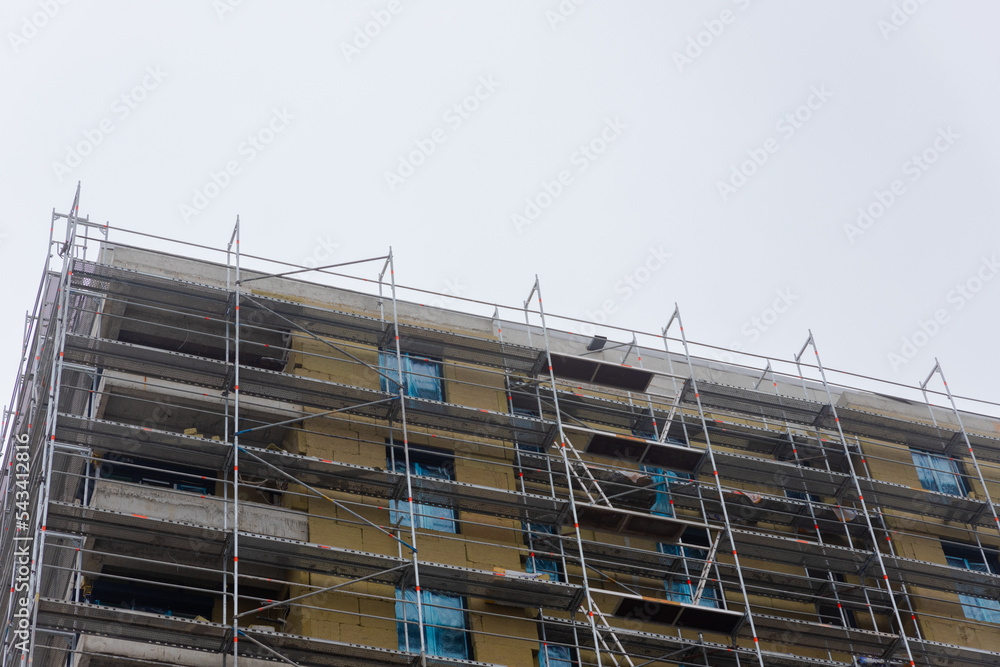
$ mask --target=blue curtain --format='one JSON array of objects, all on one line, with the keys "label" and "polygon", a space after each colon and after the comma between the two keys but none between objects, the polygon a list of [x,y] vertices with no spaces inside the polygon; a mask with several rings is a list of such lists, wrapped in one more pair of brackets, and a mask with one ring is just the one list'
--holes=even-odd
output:
[{"label": "blue curtain", "polygon": [[[683,552],[684,557],[695,561],[688,566],[698,569],[692,572],[692,585],[687,584],[687,578],[678,575],[664,582],[668,598],[673,601],[687,603],[692,603],[697,584],[696,577],[700,575],[701,568],[708,555],[708,550],[679,544],[657,543],[657,549],[661,553],[677,556]],[[707,581],[702,592],[702,596],[699,602],[699,606],[720,608],[718,589],[714,583]],[[688,541],[699,539],[709,539],[703,532],[700,536],[689,529],[682,536],[681,540]]]},{"label": "blue curtain", "polygon": [[[443,401],[443,389],[441,363],[423,358],[417,358],[402,353],[404,390],[407,396]],[[394,381],[390,382],[386,377],[380,376],[380,389],[385,392],[394,393],[398,391],[398,382],[394,380],[398,375],[397,359],[394,352],[386,351],[379,351],[379,358],[380,371]]]},{"label": "blue curtain", "polygon": [[[414,511],[417,527],[451,533],[456,533],[455,510],[415,502]],[[411,457],[410,466],[411,473],[416,475],[441,479],[452,479],[451,468],[446,465],[415,461]],[[399,526],[409,526],[409,502],[390,500],[390,522],[395,525],[399,521]],[[405,462],[402,457],[402,452],[397,452],[395,461],[389,463],[394,472],[401,473],[406,473]]]},{"label": "blue curtain", "polygon": [[642,471],[650,475],[653,481],[653,488],[656,494],[656,499],[650,510],[654,515],[669,517],[674,517],[673,507],[670,503],[671,497],[669,490],[672,480],[688,480],[692,477],[688,474],[680,474],[669,470],[665,471],[657,467],[642,465]]},{"label": "blue curtain", "polygon": [[[465,615],[462,597],[427,591],[421,591],[421,600],[424,617],[425,639],[427,654],[435,656],[460,659],[469,659],[468,648],[465,632]],[[397,633],[399,650],[420,653],[420,641],[417,622],[416,591],[412,589],[396,589],[396,603]]]},{"label": "blue curtain", "polygon": [[[676,578],[665,582],[665,588],[669,599],[673,601],[692,604],[698,581],[694,581],[689,585],[685,579]],[[713,608],[719,608],[718,592],[713,583],[707,581],[698,604],[701,606]]]},{"label": "blue curtain", "polygon": [[539,667],[573,667],[573,663],[569,647],[563,646],[556,646],[541,644],[539,651]]},{"label": "blue curtain", "polygon": [[918,477],[924,489],[960,496],[967,495],[963,481],[960,476],[957,465],[951,458],[911,450],[911,455],[914,464],[917,468]]}]

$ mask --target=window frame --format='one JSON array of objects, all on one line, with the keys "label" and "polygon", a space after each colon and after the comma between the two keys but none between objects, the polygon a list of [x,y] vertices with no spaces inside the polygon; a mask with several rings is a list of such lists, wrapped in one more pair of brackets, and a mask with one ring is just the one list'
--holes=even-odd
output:
[{"label": "window frame", "polygon": [[[957,459],[928,451],[910,448],[911,457],[920,483],[923,489],[934,492],[962,497],[968,497],[970,489],[961,466],[961,462]],[[946,471],[932,465],[932,461],[947,462],[950,470]],[[948,481],[958,489],[959,493],[953,493],[944,489]],[[918,457],[929,459],[926,463],[919,461]]]},{"label": "window frame", "polygon": [[116,482],[135,484],[157,489],[178,491],[203,496],[216,496],[217,472],[212,470],[196,468],[163,461],[136,456],[113,456],[106,454],[94,468],[95,479],[104,479]]},{"label": "window frame", "polygon": [[[99,576],[93,581],[86,601],[91,604],[122,609],[129,609],[179,618],[194,619],[200,616],[210,619],[215,600],[213,596],[203,593],[167,586],[157,585],[157,579],[150,582],[139,582],[116,578]],[[113,568],[101,574],[120,576],[133,574]]]},{"label": "window frame", "polygon": [[[537,659],[537,663],[539,667],[575,667],[579,664],[576,658],[574,648],[570,646],[548,642],[540,641]],[[565,651],[565,657],[548,655],[551,652],[562,652]]]},{"label": "window frame", "polygon": [[[446,394],[442,360],[401,350],[400,357],[403,365],[402,376],[406,397],[445,402]],[[399,389],[395,387],[390,387],[390,383],[398,386],[398,381],[394,379],[388,379],[398,372],[396,363],[397,359],[395,351],[380,349],[378,362],[379,376],[379,387],[382,392],[396,395]],[[430,378],[436,379],[437,389],[434,396],[421,395],[420,390],[409,378],[416,377],[424,380]],[[431,365],[435,371],[434,375],[413,369],[414,362]],[[412,389],[417,393],[411,393]]]},{"label": "window frame", "polygon": [[[472,647],[469,635],[470,628],[467,601],[464,596],[453,595],[424,589],[419,594],[424,613],[424,641],[428,655],[463,660],[473,660]],[[397,587],[395,591],[395,612],[397,627],[397,640],[398,650],[419,653],[419,637],[414,637],[409,634],[410,628],[417,630],[418,626],[416,607],[417,591],[413,588],[402,589]],[[433,652],[433,646],[442,640],[444,634],[451,632],[461,633],[464,655],[444,655]],[[455,610],[460,611],[462,622],[461,626],[429,622],[428,617],[440,609]],[[458,605],[444,605],[438,604],[445,599],[457,601]],[[418,640],[416,648],[412,648],[414,639]]]},{"label": "window frame", "polygon": [[[838,599],[829,597],[821,597],[817,596],[815,600],[816,613],[820,623],[844,627],[844,618],[847,623],[846,627],[855,629],[859,627],[853,610],[842,603],[838,606]],[[835,584],[846,584],[846,578],[844,574],[823,569],[805,567],[806,576],[813,580],[823,581]],[[843,611],[843,618],[840,616]],[[828,575],[832,575],[832,580]]]},{"label": "window frame", "polygon": [[822,499],[819,495],[809,492],[785,489],[784,492],[786,498],[792,499],[804,502],[808,502],[816,504],[822,504]]},{"label": "window frame", "polygon": [[[449,452],[418,447],[411,445],[409,451],[410,474],[418,476],[429,477],[451,481],[455,481],[454,462],[454,455]],[[457,510],[415,501],[413,511],[417,529],[432,530],[452,534],[460,534]],[[402,445],[387,442],[386,449],[387,470],[406,475],[405,469],[406,463]],[[399,518],[398,528],[410,527],[408,501],[389,499],[390,524],[397,525],[397,515]],[[421,474],[420,467],[437,469],[447,471],[447,476],[428,474]]]},{"label": "window frame", "polygon": [[[535,551],[533,534],[558,535],[555,526],[545,524],[522,522],[521,527],[529,543],[530,553],[525,558],[524,564],[526,572],[548,574],[550,581],[561,582],[566,581],[561,559],[558,555],[553,554],[551,558],[539,557]],[[536,568],[536,564],[544,566]]]},{"label": "window frame", "polygon": [[[1000,561],[995,551],[989,553],[979,545],[964,544],[941,540],[942,550],[948,565],[974,571],[996,574],[1000,574]],[[963,613],[967,619],[994,624],[1000,624],[1000,600],[973,595],[956,590]],[[982,567],[972,567],[973,563]]]}]

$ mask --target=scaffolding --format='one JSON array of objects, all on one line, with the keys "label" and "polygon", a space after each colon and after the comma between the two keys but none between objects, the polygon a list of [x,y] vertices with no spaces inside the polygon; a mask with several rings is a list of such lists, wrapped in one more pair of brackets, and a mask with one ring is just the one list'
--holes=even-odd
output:
[{"label": "scaffolding", "polygon": [[[2,666],[91,664],[482,665],[486,664],[603,665],[992,665],[1000,660],[1000,631],[992,614],[1000,590],[999,519],[988,485],[1000,481],[1000,441],[983,426],[997,420],[959,410],[939,363],[919,386],[927,418],[892,404],[879,412],[874,394],[830,382],[811,335],[792,361],[762,360],[761,368],[722,364],[693,355],[677,306],[660,333],[626,332],[621,343],[555,329],[543,304],[538,277],[521,306],[489,305],[493,316],[430,309],[399,297],[396,279],[394,253],[312,269],[247,255],[241,250],[239,218],[218,263],[171,256],[109,238],[141,234],[79,217],[79,188],[69,213],[52,215],[49,248],[33,311],[26,317],[18,378],[4,420],[3,528],[0,575],[12,590],[0,607],[6,629]],[[958,626],[975,628],[978,646],[938,640]],[[444,655],[428,638],[443,636],[466,646],[462,658]],[[352,290],[305,281],[307,277],[362,281],[373,290]],[[886,470],[942,485],[940,489],[901,483]],[[349,438],[355,458],[321,454]],[[432,397],[412,388],[422,383],[443,388]],[[154,266],[160,256],[191,271]],[[374,276],[341,273],[371,265]],[[945,392],[928,388],[937,373]]]}]

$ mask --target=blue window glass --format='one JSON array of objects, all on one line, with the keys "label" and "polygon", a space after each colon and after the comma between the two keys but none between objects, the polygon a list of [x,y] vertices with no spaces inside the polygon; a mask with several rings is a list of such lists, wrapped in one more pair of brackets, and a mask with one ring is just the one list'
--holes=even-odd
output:
[{"label": "blue window glass", "polygon": [[[995,557],[986,557],[981,549],[974,547],[967,547],[951,544],[942,544],[948,565],[955,567],[987,573],[998,573],[998,564]],[[959,592],[958,596],[965,616],[970,619],[992,623],[1000,623],[1000,601]]]},{"label": "blue window glass", "polygon": [[[444,400],[441,362],[431,359],[413,356],[402,353],[404,393],[408,396],[440,401]],[[398,382],[394,380],[398,375],[397,357],[393,351],[379,351],[379,371],[385,375],[380,377],[380,388],[382,392],[398,393]]]},{"label": "blue window glass", "polygon": [[792,490],[785,490],[786,497],[804,501],[809,500],[813,502],[821,502],[820,497],[815,494]]},{"label": "blue window glass", "polygon": [[[560,562],[554,558],[541,557],[536,554],[526,558],[526,571],[530,573],[539,573],[548,575],[549,580],[554,581],[562,581]],[[546,535],[554,535],[556,532],[554,526],[534,523],[530,525],[530,532],[534,534],[528,542],[534,550],[536,543],[541,539],[545,539],[539,533]],[[521,521],[522,530],[529,531],[529,524]]]},{"label": "blue window glass", "polygon": [[572,657],[570,648],[565,646],[555,646],[545,643],[541,643],[539,651],[539,667],[573,667],[574,663]]},{"label": "blue window glass", "polygon": [[[427,653],[434,656],[466,660],[470,658],[466,632],[466,617],[464,609],[464,598],[425,590],[421,592],[421,601],[424,618],[425,641]],[[420,652],[420,643],[417,606],[417,592],[413,589],[397,589],[395,608],[397,623],[398,646],[400,651]]]},{"label": "blue window glass", "polygon": [[919,451],[911,450],[911,455],[918,474],[919,479],[924,489],[953,495],[967,496],[967,489],[956,462],[952,458]]},{"label": "blue window glass", "polygon": [[[455,510],[421,503],[415,503],[413,509],[417,527],[451,533],[457,533],[455,517]],[[432,459],[423,453],[410,452],[410,472],[415,475],[449,480],[453,479],[453,469],[448,461],[437,457]],[[393,525],[410,526],[409,502],[390,500],[390,520]],[[394,453],[390,447],[387,464],[391,472],[406,473],[406,467],[403,452],[397,448]]]}]

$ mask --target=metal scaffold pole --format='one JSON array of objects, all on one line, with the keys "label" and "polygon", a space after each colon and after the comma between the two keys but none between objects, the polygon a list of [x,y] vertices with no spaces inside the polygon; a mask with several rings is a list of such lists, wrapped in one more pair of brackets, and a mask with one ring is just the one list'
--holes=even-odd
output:
[{"label": "metal scaffold pole", "polygon": [[[575,476],[566,451],[567,436],[564,432],[552,359],[549,337],[538,276],[536,275],[535,282],[524,304],[526,315],[533,296],[537,296],[547,367],[552,390],[554,410],[556,417],[559,441],[559,450],[566,472],[569,495],[569,504],[574,526],[574,533],[579,555],[584,593],[587,600],[587,615],[592,631],[594,642],[594,650],[598,666],[602,665],[600,646],[602,642],[595,620],[596,605],[592,597],[587,571],[587,567],[574,497],[573,480]],[[613,662],[617,665],[617,659],[609,653]],[[632,664],[627,655],[626,659]]]},{"label": "metal scaffold pole", "polygon": [[[826,570],[827,579],[834,597],[841,622],[844,627],[848,627],[848,611],[842,603],[836,579],[831,571]],[[803,489],[811,523],[818,543],[822,545],[825,543],[816,514],[814,505],[813,494]],[[801,467],[804,463],[800,458],[795,440],[795,436],[787,419],[787,415],[783,414],[781,421],[788,439],[794,459],[796,465]],[[781,404],[781,395],[778,389],[777,379],[769,359],[764,370],[756,382],[754,388],[757,389],[764,378],[770,376],[771,385],[776,398]],[[845,536],[850,543],[851,538],[849,529],[845,522]],[[825,466],[829,469],[829,463],[824,452],[823,457]],[[865,594],[867,601],[867,590]]]},{"label": "metal scaffold pole", "polygon": [[669,354],[667,334],[674,321],[677,320],[685,356],[688,366],[692,388],[695,398],[700,420],[706,443],[706,451],[719,497],[722,510],[726,534],[731,546],[736,571],[755,650],[760,667],[764,667],[764,661],[760,646],[747,591],[725,500],[725,496],[714,455],[706,417],[702,405],[696,379],[692,360],[678,305],[675,303],[675,309],[667,325],[663,328],[661,333],[666,350]]},{"label": "metal scaffold pole", "polygon": [[[394,255],[390,246],[387,262],[390,279],[392,306],[392,322],[398,381],[398,395],[405,467],[406,490],[410,528],[413,570],[418,626],[420,641],[420,660],[422,667],[426,667],[426,641],[424,629],[424,618],[419,571],[419,561],[416,546],[416,521],[412,488],[409,442],[406,414],[406,387],[403,372],[402,354],[400,344],[396,286],[394,271]],[[404,608],[406,594],[404,589],[402,593]],[[382,274],[378,280],[382,284]]]},{"label": "metal scaffold pole", "polygon": [[[228,571],[223,554],[222,573],[222,619],[224,624],[228,616],[229,593],[228,578]],[[233,244],[236,232],[235,226],[227,247],[226,252],[226,293],[230,295],[232,288],[232,262]],[[230,422],[230,395],[226,386],[223,404],[223,441],[229,444]],[[223,506],[225,510],[223,514],[223,532],[228,534],[229,526],[229,483],[223,483]],[[230,362],[231,324],[228,311],[225,318],[225,339],[224,356],[227,366]],[[228,664],[228,655],[223,653],[223,667]],[[227,474],[223,470],[223,477]]]},{"label": "metal scaffold pole", "polygon": [[233,309],[234,307],[234,360],[233,391],[234,398],[233,423],[233,535],[233,666],[238,666],[239,616],[239,489],[239,427],[240,409],[239,392],[240,370],[240,279],[240,220],[238,216],[230,243],[231,248],[235,242],[235,276]]},{"label": "metal scaffold pole", "polygon": [[[840,382],[847,373],[809,361],[813,333],[794,359],[717,363],[701,357],[706,346],[686,337],[678,305],[663,329],[622,333],[621,342],[564,329],[551,307],[544,308],[538,275],[524,304],[490,306],[493,316],[410,301],[394,274],[394,254],[308,269],[279,262],[274,274],[256,269],[273,260],[242,253],[240,217],[226,246],[183,245],[216,254],[211,262],[118,241],[95,248],[78,190],[64,230],[55,233],[33,313],[24,322],[22,361],[1,432],[5,447],[0,464],[0,583],[28,589],[0,597],[0,623],[6,630],[0,667],[191,663],[230,667],[263,661],[292,665],[567,665],[617,667],[669,664],[726,666],[988,665],[1000,655],[983,645],[994,615],[989,594],[1000,521],[997,418],[970,409],[976,399],[952,393],[939,364],[902,390],[921,389],[927,408]],[[308,272],[373,261],[358,290],[303,280]],[[938,471],[933,488],[923,470]]]},{"label": "metal scaffold pole", "polygon": [[[906,652],[907,658],[911,667],[915,665],[909,642],[898,606],[892,588],[879,544],[879,540],[871,519],[848,444],[842,428],[824,368],[821,362],[811,329],[806,342],[795,357],[797,363],[807,347],[812,346],[820,375],[849,469],[851,479],[855,488],[870,537],[872,541],[872,550],[876,558],[886,589],[897,625],[900,639]],[[863,462],[864,458],[863,452],[859,452]],[[915,616],[910,615],[916,623]]]},{"label": "metal scaffold pole", "polygon": [[[40,355],[43,342],[45,298],[45,287],[51,261],[56,213],[53,209],[50,225],[43,275],[37,291],[33,310],[26,315],[21,360],[9,407],[6,411],[2,438],[0,443],[7,443],[4,452],[10,483],[7,494],[4,499],[3,530],[7,535],[16,532],[16,504],[18,485],[13,480],[16,476],[14,441],[22,442],[21,435],[27,436],[28,442],[23,444],[30,445],[30,430],[36,422],[40,406],[37,370],[42,364],[39,356],[31,357],[33,350]],[[13,555],[16,541],[10,540],[0,552],[0,560],[9,562],[10,576],[3,579],[9,579],[10,590],[5,617],[1,620],[5,627],[13,622],[17,569]],[[15,641],[10,636],[4,646],[1,658],[4,667],[11,664]],[[27,430],[22,434],[14,434],[13,427],[18,423],[24,424]],[[22,414],[18,409],[26,398],[27,406]]]},{"label": "metal scaffold pole", "polygon": [[36,645],[37,624],[43,567],[44,563],[45,533],[47,521],[49,496],[51,487],[57,413],[58,415],[66,329],[68,324],[69,292],[71,286],[80,192],[79,182],[67,221],[66,240],[62,248],[63,264],[57,296],[55,326],[51,351],[53,360],[50,372],[50,381],[44,435],[44,451],[42,461],[44,481],[39,492],[34,524],[36,528],[34,537],[31,579],[29,583],[29,593],[32,606],[29,650],[26,654],[22,653],[22,664],[32,664]]},{"label": "metal scaffold pole", "polygon": [[939,361],[935,357],[935,366],[920,387],[935,427],[937,427],[938,423],[927,393],[927,386],[935,373],[940,376],[964,442],[967,448],[972,463],[985,496],[985,501],[991,512],[994,522],[994,526],[1000,533],[1000,519],[998,515],[985,479],[982,473],[970,439],[966,430],[958,408],[945,377]]}]

